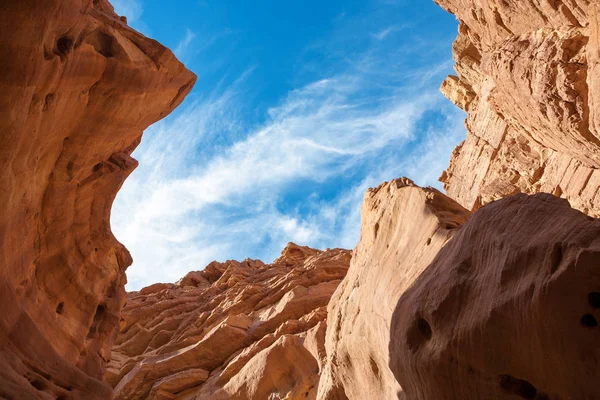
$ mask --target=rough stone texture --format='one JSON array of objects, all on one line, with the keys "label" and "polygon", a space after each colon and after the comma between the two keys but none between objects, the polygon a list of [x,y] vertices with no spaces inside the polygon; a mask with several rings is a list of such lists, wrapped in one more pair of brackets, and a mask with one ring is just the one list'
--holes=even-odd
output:
[{"label": "rough stone texture", "polygon": [[520,194],[487,205],[474,215],[468,222],[439,253],[435,260],[401,296],[396,306],[390,327],[392,334],[389,344],[392,368],[405,393],[405,398],[413,400],[488,399],[600,399],[600,377],[598,340],[600,311],[600,222],[570,208],[568,202],[547,194],[531,196]]},{"label": "rough stone texture", "polygon": [[468,218],[468,212],[440,193],[405,183],[392,182],[368,193],[363,208],[361,239],[354,253],[348,274],[332,298],[329,308],[326,348],[328,358],[319,388],[318,399],[382,399],[433,400],[475,399],[600,399],[600,377],[598,341],[600,312],[600,222],[570,207],[567,201],[545,193],[532,196],[521,194],[488,204],[475,213],[462,228],[456,229]]},{"label": "rough stone texture", "polygon": [[440,179],[445,185],[448,195],[469,209],[475,210],[490,201],[520,192],[527,193],[547,192],[568,199],[572,206],[592,216],[600,216],[600,41],[599,24],[600,2],[585,0],[513,1],[435,0],[443,7],[457,16],[460,22],[459,33],[453,47],[458,77],[450,76],[442,86],[442,92],[453,102],[468,112],[466,140],[455,150],[449,168]]},{"label": "rough stone texture", "polygon": [[367,192],[362,209],[362,225],[360,242],[354,251],[350,269],[332,299],[328,309],[328,323],[326,345],[328,361],[321,379],[318,398],[335,400],[350,399],[394,399],[402,389],[389,366],[390,359],[397,355],[389,351],[390,341],[394,333],[390,331],[390,325],[400,297],[417,279],[421,273],[434,259],[438,252],[470,215],[468,211],[435,189],[423,189],[416,186],[408,179],[402,178],[382,185]]},{"label": "rough stone texture", "polygon": [[289,244],[278,259],[269,265],[255,260],[214,262],[201,271],[191,272],[176,284],[157,284],[129,294],[127,304],[122,312],[121,328],[106,377],[115,387],[115,399],[143,399],[315,399],[325,352],[326,308],[331,296],[346,273],[350,260],[350,251],[338,249],[321,251]]},{"label": "rough stone texture", "polygon": [[119,312],[125,300],[125,268],[132,262],[129,254],[113,237],[109,224],[110,207],[117,190],[137,163],[129,156],[147,126],[166,115],[181,102],[196,79],[166,48],[130,29],[105,0],[3,0],[0,9],[0,199],[4,210],[0,215],[0,399],[105,399],[110,397],[110,387],[101,381],[119,320]]}]

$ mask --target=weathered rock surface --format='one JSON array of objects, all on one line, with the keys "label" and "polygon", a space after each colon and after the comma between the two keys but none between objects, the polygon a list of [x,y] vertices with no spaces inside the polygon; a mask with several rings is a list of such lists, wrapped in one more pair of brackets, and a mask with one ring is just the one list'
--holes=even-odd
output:
[{"label": "weathered rock surface", "polygon": [[600,399],[600,373],[598,340],[600,311],[600,220],[595,220],[570,207],[568,202],[548,194],[526,195],[520,194],[490,204],[479,210],[440,252],[436,258],[400,297],[390,324],[391,338],[389,345],[391,369],[403,389],[404,398],[412,400],[489,399]]},{"label": "weathered rock surface", "polygon": [[457,16],[460,22],[459,33],[453,47],[458,77],[450,76],[442,86],[442,92],[453,102],[468,112],[466,140],[455,150],[449,168],[440,179],[445,185],[448,195],[469,209],[475,210],[490,201],[520,192],[527,193],[547,192],[568,199],[572,206],[592,216],[600,216],[600,2],[587,0],[515,1],[435,0],[444,8]]},{"label": "weathered rock surface", "polygon": [[115,387],[115,399],[315,399],[325,352],[326,308],[331,296],[346,273],[350,260],[350,251],[338,249],[321,251],[289,244],[278,259],[269,265],[256,260],[213,262],[201,271],[191,272],[176,284],[157,284],[129,294],[127,303],[122,314],[121,327],[106,378]]},{"label": "weathered rock surface", "polygon": [[400,399],[415,400],[487,399],[599,399],[600,222],[570,207],[568,203],[549,194],[504,196],[545,191],[568,199],[577,210],[600,217],[600,2],[587,0],[512,1],[436,0],[460,19],[459,35],[454,45],[457,74],[444,81],[441,92],[468,113],[466,141],[455,150],[450,166],[441,178],[450,197],[402,178],[368,191],[363,208],[361,239],[353,255],[342,249],[319,251],[290,244],[271,266],[252,260],[209,264],[203,271],[191,272],[176,284],[157,284],[126,296],[123,287],[130,254],[113,238],[109,224],[110,207],[118,188],[137,164],[130,156],[146,126],[168,114],[189,92],[195,79],[166,48],[130,29],[105,0],[5,0],[0,8],[0,127],[0,198],[6,210],[0,217],[0,398],[13,399],[207,399]]},{"label": "weathered rock surface", "polygon": [[320,383],[318,399],[399,399],[420,400],[482,399],[600,399],[600,354],[598,344],[600,308],[600,222],[570,207],[567,201],[545,193],[532,196],[521,194],[485,205],[461,227],[470,214],[438,191],[418,188],[404,180],[386,184],[368,193],[363,208],[363,220],[360,243],[355,250],[348,274],[330,301],[326,338],[327,362]]},{"label": "weathered rock surface", "polygon": [[[389,365],[391,359],[398,355],[390,351],[390,343],[395,334],[390,327],[399,300],[434,259],[439,251],[470,216],[470,212],[435,189],[424,189],[416,186],[410,180],[403,178],[382,185],[367,192],[362,209],[362,225],[360,242],[354,251],[350,269],[329,304],[326,349],[328,359],[319,389],[319,399],[394,399],[402,389]],[[411,323],[415,316],[411,315],[407,323]]]},{"label": "weathered rock surface", "polygon": [[109,224],[110,207],[117,190],[137,163],[130,156],[146,127],[166,115],[179,104],[192,87],[195,77],[180,64],[168,49],[130,29],[105,0],[4,0],[0,8],[0,199],[4,210],[0,215],[0,399],[108,399],[112,390],[102,380],[124,300],[125,269],[131,262],[129,254],[113,237]]}]

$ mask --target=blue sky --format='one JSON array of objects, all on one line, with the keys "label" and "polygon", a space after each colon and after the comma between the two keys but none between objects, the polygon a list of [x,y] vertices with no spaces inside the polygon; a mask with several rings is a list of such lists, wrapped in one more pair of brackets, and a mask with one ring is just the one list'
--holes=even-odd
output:
[{"label": "blue sky", "polygon": [[439,94],[439,85],[452,70],[451,43],[456,35],[457,21],[429,0],[370,0],[286,1],[180,0],[173,2],[150,0],[113,0],[117,13],[127,16],[131,26],[171,48],[187,67],[198,75],[198,82],[189,97],[171,116],[149,128],[134,155],[141,163],[118,195],[112,213],[113,232],[131,251],[135,263],[128,269],[129,291],[154,283],[176,281],[191,270],[200,270],[212,260],[259,258],[267,262],[274,260],[288,241],[319,248],[354,247],[360,235],[360,206],[366,189],[396,177],[409,176],[419,184],[440,187],[437,179],[447,164],[452,150],[465,137],[464,114]]}]

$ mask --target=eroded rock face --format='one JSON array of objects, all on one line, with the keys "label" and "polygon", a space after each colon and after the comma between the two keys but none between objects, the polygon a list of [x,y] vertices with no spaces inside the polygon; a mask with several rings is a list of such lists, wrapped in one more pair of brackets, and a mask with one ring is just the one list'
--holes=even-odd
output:
[{"label": "eroded rock face", "polygon": [[547,192],[568,199],[572,206],[592,216],[600,216],[600,42],[599,23],[600,3],[588,0],[514,1],[435,0],[444,8],[457,16],[460,22],[459,33],[453,47],[458,77],[450,76],[442,86],[442,91],[452,102],[469,112],[466,124],[468,131],[467,139],[455,150],[448,170],[440,177],[449,195],[467,208],[474,210],[491,201],[520,192],[529,193]]},{"label": "eroded rock face", "polygon": [[548,194],[528,195],[520,194],[484,206],[465,223],[470,213],[437,191],[419,188],[406,181],[395,181],[368,192],[363,209],[361,240],[354,252],[349,272],[330,301],[326,338],[327,362],[320,383],[318,400],[365,399],[449,400],[454,399],[600,399],[597,337],[599,333],[600,305],[600,222],[570,207],[567,201]]},{"label": "eroded rock face", "polygon": [[436,258],[400,296],[390,323],[391,339],[389,343],[390,366],[403,390],[404,398],[412,400],[489,399],[600,399],[600,377],[598,341],[600,310],[600,222],[570,207],[568,202],[548,194],[526,195],[520,194],[490,204],[479,210],[439,253]]},{"label": "eroded rock face", "polygon": [[390,342],[395,334],[389,330],[399,300],[435,258],[438,252],[470,216],[470,212],[435,189],[425,189],[418,187],[404,177],[367,191],[362,209],[362,221],[361,238],[355,250],[347,276],[340,285],[329,305],[326,347],[328,360],[321,381],[318,399],[338,400],[347,399],[394,399],[403,390],[388,363],[398,354],[390,351]]},{"label": "eroded rock face", "polygon": [[0,198],[3,208],[0,219],[0,397],[11,399],[105,399],[110,397],[110,386],[101,382],[119,320],[119,312],[125,300],[125,270],[131,262],[130,254],[113,237],[109,224],[110,208],[117,190],[137,163],[129,155],[139,142],[143,129],[165,116],[182,101],[196,79],[166,48],[130,29],[105,0],[5,0],[0,8],[0,173]]},{"label": "eroded rock face", "polygon": [[325,356],[324,348],[327,308],[331,296],[346,273],[350,260],[350,251],[338,249],[321,251],[289,244],[278,259],[269,265],[256,260],[213,262],[201,271],[191,272],[176,284],[157,284],[130,294],[122,315],[121,326],[106,379],[115,386],[115,399],[290,399],[315,399]]}]

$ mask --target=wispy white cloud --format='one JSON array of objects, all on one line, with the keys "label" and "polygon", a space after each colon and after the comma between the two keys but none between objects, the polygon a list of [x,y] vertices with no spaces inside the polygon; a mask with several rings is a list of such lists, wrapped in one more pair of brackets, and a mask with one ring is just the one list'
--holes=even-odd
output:
[{"label": "wispy white cloud", "polygon": [[[360,224],[360,205],[367,188],[406,174],[422,185],[437,185],[437,178],[446,166],[452,149],[464,135],[463,115],[439,94],[438,87],[452,61],[436,59],[433,65],[421,70],[406,68],[403,62],[406,52],[368,50],[349,59],[344,68],[291,91],[266,113],[266,118],[256,125],[248,125],[244,112],[251,88],[247,84],[255,69],[251,67],[229,86],[216,85],[213,93],[195,99],[176,115],[150,128],[134,155],[141,163],[119,193],[113,211],[112,223],[115,234],[130,250],[135,263],[128,271],[129,289],[137,289],[158,281],[175,281],[189,271],[201,269],[212,260],[259,258],[271,262],[289,241],[316,247],[353,247],[358,239]],[[175,52],[182,55],[195,39],[193,31],[188,31]],[[398,27],[388,27],[378,32],[382,40]]]},{"label": "wispy white cloud", "polygon": [[397,25],[393,25],[393,26],[388,27],[377,32],[371,34],[375,39],[379,40],[383,40],[389,36],[391,34],[400,30],[402,28],[401,27]]},{"label": "wispy white cloud", "polygon": [[192,42],[193,42],[196,37],[196,35],[193,31],[188,28],[187,28],[184,36],[178,44],[175,49],[174,52],[179,58],[183,58],[187,49]]},{"label": "wispy white cloud", "polygon": [[[437,112],[443,104],[434,87],[417,93],[391,94],[383,102],[355,101],[367,83],[354,76],[339,76],[313,83],[294,91],[278,106],[269,111],[270,118],[234,143],[211,154],[198,149],[203,143],[210,143],[213,132],[228,132],[239,135],[242,128],[235,114],[241,90],[234,86],[220,94],[192,104],[174,121],[151,128],[136,154],[144,168],[134,173],[121,192],[113,213],[114,230],[135,256],[135,264],[128,272],[131,288],[137,288],[155,281],[174,281],[190,270],[199,269],[214,259],[256,257],[275,257],[288,240],[319,247],[353,246],[358,236],[360,203],[367,187],[407,173],[423,184],[434,184],[446,163],[451,149],[464,130],[457,122],[463,117],[459,113],[443,115],[439,122],[422,131],[428,113]],[[332,186],[340,185],[339,194],[332,199],[312,198],[302,189],[301,185]],[[308,199],[298,201],[305,210],[281,209],[281,200],[299,190]],[[359,179],[356,183],[345,178],[358,173]],[[367,176],[360,177],[362,171],[370,171]]]}]

